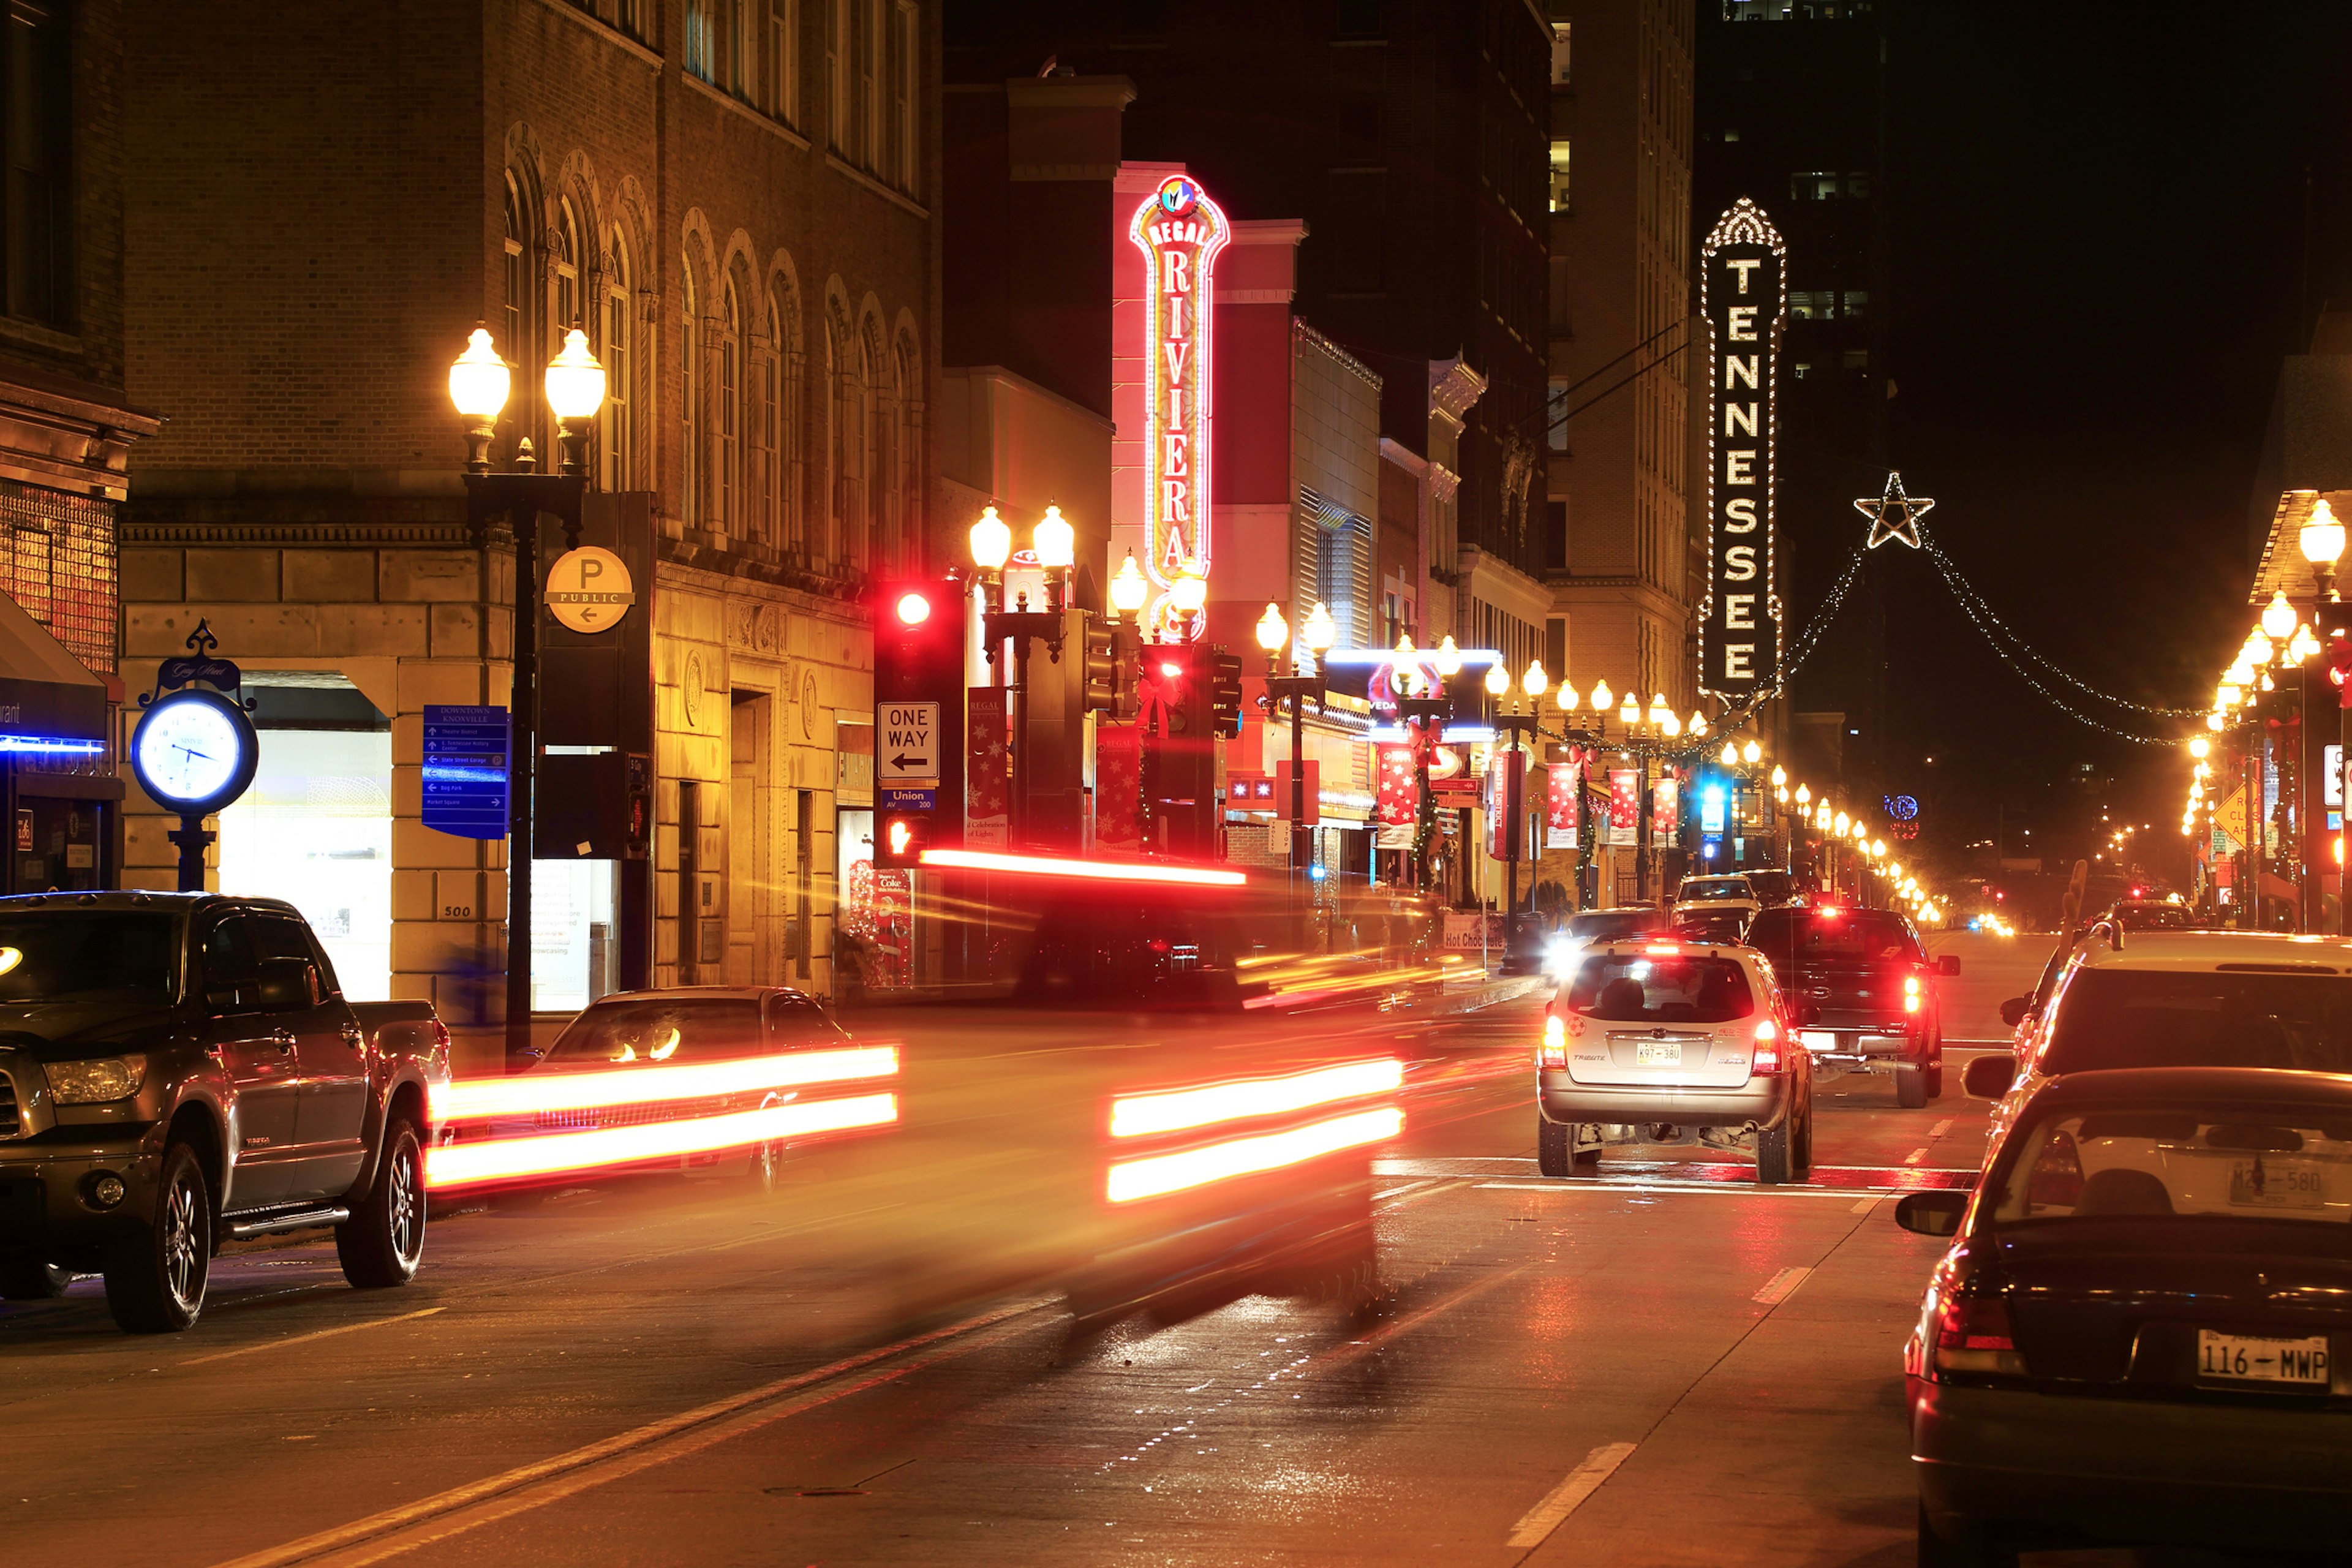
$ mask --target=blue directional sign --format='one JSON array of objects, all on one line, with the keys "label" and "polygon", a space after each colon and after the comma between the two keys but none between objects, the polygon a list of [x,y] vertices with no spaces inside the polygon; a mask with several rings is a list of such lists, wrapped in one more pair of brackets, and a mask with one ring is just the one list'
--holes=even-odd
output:
[{"label": "blue directional sign", "polygon": [[504,707],[427,705],[424,715],[422,816],[425,826],[453,835],[480,839],[504,839],[509,829],[509,769],[511,718]]}]

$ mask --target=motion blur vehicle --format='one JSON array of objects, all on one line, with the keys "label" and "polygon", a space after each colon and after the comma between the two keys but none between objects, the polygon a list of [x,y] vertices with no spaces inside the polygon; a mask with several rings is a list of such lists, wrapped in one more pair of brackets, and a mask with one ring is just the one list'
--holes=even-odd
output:
[{"label": "motion blur vehicle", "polygon": [[1807,1053],[1793,1045],[1790,1017],[1769,968],[1752,949],[1664,939],[1596,944],[1581,952],[1547,1010],[1538,1068],[1538,1164],[1545,1175],[1592,1174],[1604,1143],[1693,1142],[1718,1149],[1753,1149],[1759,1184],[1782,1184],[1811,1170],[1812,1143],[1812,1067]]},{"label": "motion blur vehicle", "polygon": [[2094,925],[2063,965],[2049,998],[2012,1054],[1979,1056],[1965,1069],[1962,1089],[1974,1097],[1994,1099],[1990,1151],[2043,1080],[2078,1072],[2139,1067],[2248,1067],[2352,1074],[2352,942],[2338,938],[2237,931],[2124,931],[2105,921]]},{"label": "motion blur vehicle", "polygon": [[1674,931],[1683,940],[1713,944],[1742,945],[1752,918],[1751,912],[1736,908],[1706,907],[1693,910],[1678,905],[1675,913]]},{"label": "motion blur vehicle", "polygon": [[1780,984],[1808,1014],[1801,1042],[1813,1059],[1842,1070],[1893,1076],[1899,1106],[1915,1110],[1940,1097],[1943,1089],[1939,977],[1958,973],[1958,959],[1948,954],[1930,962],[1911,922],[1898,912],[1834,904],[1768,909],[1750,924],[1747,941],[1768,957]]},{"label": "motion blur vehicle", "polygon": [[2128,931],[2193,929],[2197,923],[2190,910],[2183,904],[2164,900],[2147,899],[2122,899],[2112,905],[2102,918],[2112,921]]},{"label": "motion blur vehicle", "polygon": [[76,1273],[100,1272],[115,1321],[131,1332],[178,1331],[194,1324],[204,1306],[210,1260],[226,1239],[331,1226],[346,1279],[362,1289],[404,1285],[421,1263],[425,1219],[422,1173],[430,1091],[449,1079],[449,1037],[426,1002],[349,1003],[326,953],[294,907],[274,900],[137,892],[84,892],[0,898],[0,1296],[20,1300],[60,1295]]},{"label": "motion blur vehicle", "polygon": [[1927,1568],[2016,1563],[2018,1550],[2117,1543],[2341,1551],[2352,1505],[2352,1079],[2333,1074],[2235,1068],[2155,1068],[2087,1071],[2037,1084],[1978,1191],[1913,1193],[1896,1205],[1897,1223],[1921,1234],[1956,1237],[1934,1274],[1905,1355],[1912,1452],[1919,1487],[1918,1561]]},{"label": "motion blur vehicle", "polygon": [[1752,892],[1763,908],[1773,908],[1800,901],[1802,894],[1791,872],[1781,869],[1752,868],[1742,872]]},{"label": "motion blur vehicle", "polygon": [[1764,906],[1744,874],[1685,877],[1678,887],[1672,910],[1678,923],[1700,917],[1733,914],[1751,920]]},{"label": "motion blur vehicle", "polygon": [[1676,934],[1672,915],[1654,905],[1643,904],[1580,911],[1569,917],[1547,941],[1543,962],[1544,973],[1556,981],[1570,972],[1581,950],[1591,945],[1633,939],[1653,932],[1663,938]]}]

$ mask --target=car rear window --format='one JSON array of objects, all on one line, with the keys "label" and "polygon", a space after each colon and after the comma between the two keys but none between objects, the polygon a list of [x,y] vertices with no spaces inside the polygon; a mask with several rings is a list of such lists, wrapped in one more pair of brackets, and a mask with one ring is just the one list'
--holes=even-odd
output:
[{"label": "car rear window", "polygon": [[1749,884],[1743,879],[1713,879],[1687,881],[1681,888],[1679,897],[1684,900],[1733,900],[1748,899],[1753,896]]},{"label": "car rear window", "polygon": [[1647,1023],[1722,1023],[1753,1016],[1757,1001],[1742,964],[1728,959],[1703,956],[1682,957],[1600,954],[1588,958],[1578,969],[1567,1000],[1570,1009],[1604,1022]]},{"label": "car rear window", "polygon": [[761,1030],[758,1003],[750,997],[704,1000],[640,1000],[593,1005],[569,1025],[550,1049],[549,1059],[581,1065],[592,1062],[705,1060],[757,1055],[775,1047]]},{"label": "car rear window", "polygon": [[1580,912],[1571,917],[1568,925],[1569,935],[1582,941],[1606,940],[1636,934],[1660,928],[1661,916],[1656,910],[1643,908],[1635,909]]},{"label": "car rear window", "polygon": [[1775,908],[1762,911],[1749,930],[1748,943],[1760,949],[1778,965],[1800,967],[1815,961],[1836,963],[1890,961],[1925,962],[1925,955],[1903,919],[1888,911],[1827,906],[1815,908]]},{"label": "car rear window", "polygon": [[2048,1117],[2010,1140],[2016,1152],[1992,1178],[1993,1219],[1996,1226],[2099,1219],[2191,1217],[2327,1223],[2341,1227],[2352,1220],[2352,1118],[2318,1114],[2309,1106],[2284,1104],[2237,1108],[2152,1109],[2135,1105]]},{"label": "car rear window", "polygon": [[2336,975],[2160,971],[2085,966],[2074,972],[2056,996],[2051,1031],[2038,1066],[2047,1074],[2145,1066],[2244,1066],[2352,1073],[2352,979]]}]

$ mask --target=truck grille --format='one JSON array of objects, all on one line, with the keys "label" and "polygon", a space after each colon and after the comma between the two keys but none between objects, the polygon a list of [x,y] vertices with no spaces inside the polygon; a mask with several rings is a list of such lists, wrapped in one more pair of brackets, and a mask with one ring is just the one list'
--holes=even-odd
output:
[{"label": "truck grille", "polygon": [[13,1079],[5,1072],[0,1072],[0,1138],[11,1138],[20,1135],[22,1129],[22,1119]]}]

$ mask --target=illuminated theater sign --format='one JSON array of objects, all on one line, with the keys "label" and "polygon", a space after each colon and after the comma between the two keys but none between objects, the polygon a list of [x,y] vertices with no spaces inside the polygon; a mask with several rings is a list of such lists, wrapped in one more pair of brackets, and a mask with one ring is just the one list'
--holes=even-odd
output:
[{"label": "illuminated theater sign", "polygon": [[1144,568],[1157,590],[1147,623],[1162,640],[1187,640],[1202,635],[1206,617],[1177,610],[1170,591],[1187,571],[1205,579],[1211,563],[1211,390],[1213,316],[1211,270],[1231,233],[1223,213],[1189,175],[1172,174],[1163,181],[1133,218],[1129,234],[1146,263],[1144,382],[1146,417],[1143,466],[1147,550]]},{"label": "illuminated theater sign", "polygon": [[1701,619],[1699,689],[1732,703],[1770,693],[1778,683],[1783,623],[1775,567],[1774,477],[1777,359],[1784,326],[1785,249],[1781,237],[1760,209],[1744,196],[1724,214],[1705,243],[1701,265],[1702,309],[1713,344],[1708,400],[1711,512],[1707,595]]}]

